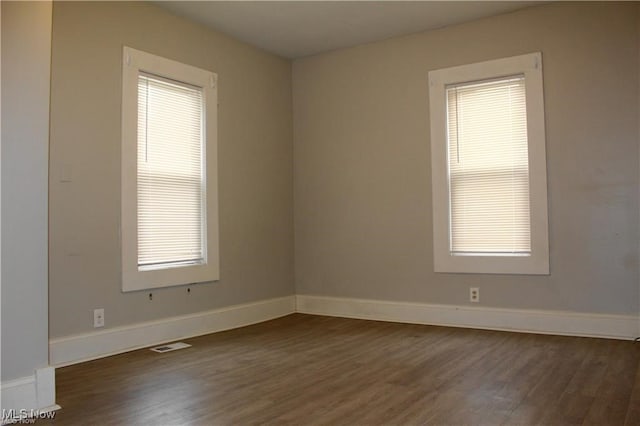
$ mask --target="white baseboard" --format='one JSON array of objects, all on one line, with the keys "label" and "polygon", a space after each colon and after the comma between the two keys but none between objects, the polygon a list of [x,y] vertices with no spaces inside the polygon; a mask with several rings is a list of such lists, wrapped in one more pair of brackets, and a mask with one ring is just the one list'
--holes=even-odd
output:
[{"label": "white baseboard", "polygon": [[295,312],[295,295],[227,307],[190,315],[181,316],[109,329],[96,332],[60,338],[50,339],[50,363],[57,367],[73,364],[172,341],[240,327],[269,320],[290,314]]},{"label": "white baseboard", "polygon": [[10,423],[14,420],[22,416],[35,414],[36,411],[41,413],[61,408],[55,404],[55,372],[53,367],[45,367],[37,370],[33,375],[13,380],[2,382],[1,387],[1,392],[2,424]]},{"label": "white baseboard", "polygon": [[[400,302],[304,295],[297,295],[232,306],[200,313],[136,324],[50,340],[50,364],[57,367],[73,364],[172,341],[240,327],[273,319],[296,312],[330,316],[421,324],[548,334],[623,339],[633,339],[640,333],[637,316],[593,314],[557,311],[525,310]],[[35,394],[35,378],[25,378],[10,384],[17,398],[28,399],[30,394]],[[3,404],[5,384],[3,383]]]},{"label": "white baseboard", "polygon": [[638,336],[638,316],[611,315],[553,311],[505,309],[500,308],[426,304],[304,295],[296,295],[297,312],[311,314],[373,320],[459,327],[548,334],[608,338],[629,340]]}]

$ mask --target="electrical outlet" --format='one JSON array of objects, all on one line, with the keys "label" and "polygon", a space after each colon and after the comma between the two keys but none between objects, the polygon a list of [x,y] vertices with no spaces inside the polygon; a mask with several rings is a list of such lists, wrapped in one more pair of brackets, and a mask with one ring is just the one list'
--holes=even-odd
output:
[{"label": "electrical outlet", "polygon": [[479,292],[479,288],[473,288],[473,287],[469,289],[469,298],[470,302],[478,303],[480,300]]},{"label": "electrical outlet", "polygon": [[95,309],[94,312],[94,328],[96,328],[103,327],[105,323],[104,314],[104,309],[102,308],[100,309]]}]

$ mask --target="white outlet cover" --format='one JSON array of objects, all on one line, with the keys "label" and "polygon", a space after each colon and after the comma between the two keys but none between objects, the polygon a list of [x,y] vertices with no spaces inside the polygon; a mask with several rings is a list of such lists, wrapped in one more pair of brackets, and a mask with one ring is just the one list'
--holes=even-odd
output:
[{"label": "white outlet cover", "polygon": [[469,297],[470,302],[479,302],[479,288],[470,288]]},{"label": "white outlet cover", "polygon": [[103,327],[105,322],[104,317],[104,309],[95,309],[94,312],[94,328]]}]

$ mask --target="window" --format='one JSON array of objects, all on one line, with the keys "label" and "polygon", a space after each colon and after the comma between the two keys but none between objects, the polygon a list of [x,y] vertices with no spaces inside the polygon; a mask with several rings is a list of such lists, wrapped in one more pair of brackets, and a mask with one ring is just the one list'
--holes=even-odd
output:
[{"label": "window", "polygon": [[217,280],[219,276],[218,254],[216,153],[216,114],[217,106],[216,75],[210,72],[126,47],[123,51],[122,168],[122,263],[123,291],[130,291]]},{"label": "window", "polygon": [[436,272],[549,274],[545,144],[541,53],[520,56],[432,71],[429,75],[431,120],[431,141],[433,189],[434,263]]}]

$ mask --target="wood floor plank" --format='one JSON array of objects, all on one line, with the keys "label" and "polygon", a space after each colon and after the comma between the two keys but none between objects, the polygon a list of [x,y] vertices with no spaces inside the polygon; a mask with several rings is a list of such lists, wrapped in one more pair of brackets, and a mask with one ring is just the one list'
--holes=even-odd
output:
[{"label": "wood floor plank", "polygon": [[473,425],[501,425],[640,424],[640,344],[622,341],[527,334],[391,323],[294,314],[283,318],[243,328],[185,340],[193,347],[163,354],[140,350],[56,370],[57,398],[62,407],[53,420],[38,420],[36,424],[87,425],[410,425],[416,424]]},{"label": "wood floor plank", "polygon": [[[639,362],[635,375],[634,386],[631,397],[630,396],[629,408],[626,415],[624,424],[627,426],[636,425],[640,425],[640,364]],[[640,352],[640,343],[636,343],[636,352]]]}]

